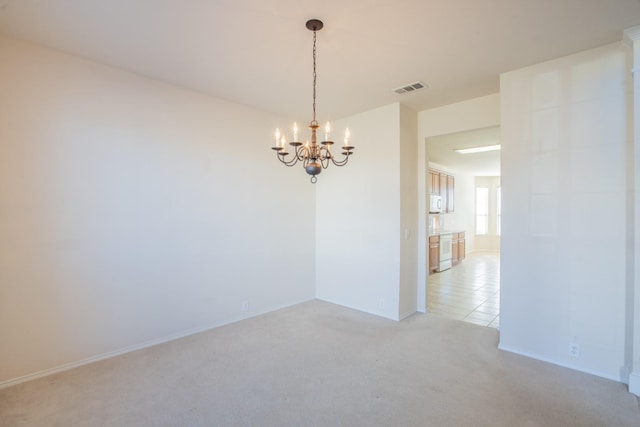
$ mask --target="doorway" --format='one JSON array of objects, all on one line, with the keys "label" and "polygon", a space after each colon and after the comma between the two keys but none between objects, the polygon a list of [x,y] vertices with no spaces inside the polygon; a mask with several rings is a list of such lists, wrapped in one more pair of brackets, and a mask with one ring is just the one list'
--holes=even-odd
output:
[{"label": "doorway", "polygon": [[[500,130],[498,126],[489,127],[428,138],[425,143],[426,180],[430,180],[429,171],[437,171],[455,177],[454,198],[454,208],[437,214],[428,213],[428,240],[434,236],[445,235],[449,232],[464,233],[466,250],[464,258],[450,269],[427,274],[426,281],[426,311],[437,315],[495,328],[499,328],[500,294],[500,231],[501,227],[500,150]],[[428,182],[425,186],[428,200],[431,188]]]}]

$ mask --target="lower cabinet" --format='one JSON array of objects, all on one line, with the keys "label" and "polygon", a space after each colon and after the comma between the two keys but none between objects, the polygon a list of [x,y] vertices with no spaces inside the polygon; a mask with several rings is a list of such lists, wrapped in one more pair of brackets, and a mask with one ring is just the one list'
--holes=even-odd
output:
[{"label": "lower cabinet", "polygon": [[[452,261],[452,265],[455,265],[461,262],[466,256],[466,251],[465,232],[461,232],[459,233],[452,233],[452,251],[451,255]],[[440,235],[429,236],[429,246],[428,257],[429,273],[435,272],[439,270],[440,256]]]},{"label": "lower cabinet", "polygon": [[454,265],[459,263],[465,258],[466,254],[466,250],[465,233],[461,232],[462,233],[454,233],[452,236],[452,264]]},{"label": "lower cabinet", "polygon": [[460,262],[459,257],[459,233],[453,233],[452,236],[452,254],[451,252],[452,265],[455,265]]},{"label": "lower cabinet", "polygon": [[439,236],[429,236],[429,273],[437,271],[439,268]]}]

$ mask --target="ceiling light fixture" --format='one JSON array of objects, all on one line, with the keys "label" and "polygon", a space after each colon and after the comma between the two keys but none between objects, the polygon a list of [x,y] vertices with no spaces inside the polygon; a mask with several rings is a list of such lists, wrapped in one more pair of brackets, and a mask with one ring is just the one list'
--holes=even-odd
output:
[{"label": "ceiling light fixture", "polygon": [[337,166],[344,166],[347,162],[354,148],[349,143],[350,134],[348,129],[346,129],[342,154],[344,157],[340,160],[336,160],[330,150],[334,142],[330,140],[331,125],[327,122],[325,129],[325,140],[318,145],[316,133],[319,127],[316,117],[316,32],[322,29],[323,25],[322,21],[316,19],[312,19],[306,22],[306,28],[313,32],[313,115],[309,127],[311,130],[311,141],[304,144],[298,141],[298,131],[297,126],[294,122],[293,131],[293,141],[288,144],[294,148],[294,157],[287,161],[285,157],[289,154],[286,150],[286,141],[285,136],[281,134],[278,128],[275,133],[276,145],[271,148],[276,151],[278,160],[287,166],[291,167],[300,161],[308,174],[311,175],[311,182],[316,183],[318,174],[332,163]]},{"label": "ceiling light fixture", "polygon": [[468,154],[486,152],[494,151],[499,150],[501,149],[501,145],[497,144],[498,145],[493,145],[476,147],[460,149],[455,149],[453,150],[461,154]]}]

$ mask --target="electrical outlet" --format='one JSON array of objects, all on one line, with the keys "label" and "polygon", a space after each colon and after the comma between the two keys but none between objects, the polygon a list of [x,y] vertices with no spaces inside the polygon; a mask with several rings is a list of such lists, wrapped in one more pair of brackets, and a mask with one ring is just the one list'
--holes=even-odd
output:
[{"label": "electrical outlet", "polygon": [[580,345],[576,343],[570,343],[569,346],[569,353],[572,357],[576,357],[576,358],[580,356]]},{"label": "electrical outlet", "polygon": [[248,312],[249,310],[249,301],[243,301],[241,305],[241,311],[244,312]]}]

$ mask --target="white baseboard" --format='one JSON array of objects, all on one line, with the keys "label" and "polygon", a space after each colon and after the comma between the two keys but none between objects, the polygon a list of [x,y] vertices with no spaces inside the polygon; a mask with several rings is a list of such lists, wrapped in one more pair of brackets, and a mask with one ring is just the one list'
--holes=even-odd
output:
[{"label": "white baseboard", "polygon": [[587,369],[577,366],[568,364],[561,361],[559,361],[520,351],[501,344],[499,344],[498,349],[516,354],[549,363],[559,366],[577,371],[611,380],[618,382],[624,383],[624,379],[619,376],[615,376],[598,371]]},{"label": "white baseboard", "polygon": [[346,304],[328,299],[319,297],[316,297],[316,299],[326,302],[344,307],[355,310],[365,313],[395,321],[399,321],[400,319],[392,315],[382,312],[379,310],[371,311],[364,308]]},{"label": "white baseboard", "polygon": [[50,368],[8,380],[0,381],[0,389],[6,388],[26,382],[69,370],[103,360],[118,356],[178,339],[220,327],[226,325],[288,307],[313,300],[315,298],[311,298],[285,305],[267,308],[262,310],[231,318],[209,325],[188,330],[150,340],[134,345],[69,363]]},{"label": "white baseboard", "polygon": [[410,316],[418,312],[420,312],[416,310],[412,310],[414,311],[409,311],[405,313],[400,314],[398,321],[399,319],[399,321],[409,317]]},{"label": "white baseboard", "polygon": [[637,395],[635,396],[640,396],[640,373],[638,372],[632,372],[629,376],[628,391],[631,393]]}]

